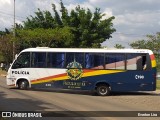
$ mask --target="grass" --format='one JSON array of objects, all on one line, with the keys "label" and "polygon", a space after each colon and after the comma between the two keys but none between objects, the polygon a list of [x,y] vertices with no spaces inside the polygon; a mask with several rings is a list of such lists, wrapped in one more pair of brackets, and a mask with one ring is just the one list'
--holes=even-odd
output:
[{"label": "grass", "polygon": [[160,80],[157,80],[157,84],[156,89],[160,90]]}]

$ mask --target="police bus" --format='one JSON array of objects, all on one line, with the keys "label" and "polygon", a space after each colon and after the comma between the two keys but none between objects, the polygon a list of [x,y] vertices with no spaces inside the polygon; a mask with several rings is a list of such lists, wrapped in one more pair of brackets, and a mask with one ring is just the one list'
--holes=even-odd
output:
[{"label": "police bus", "polygon": [[20,52],[17,58],[13,62],[10,67],[8,71],[7,78],[7,85],[17,87],[20,89],[37,88],[58,88],[65,89],[84,90],[88,90],[95,91],[97,94],[102,96],[109,95],[111,91],[117,92],[121,91],[125,92],[130,91],[152,91],[156,90],[156,63],[154,55],[151,50],[143,49],[107,49],[103,48],[99,49],[70,48],[29,48]]}]

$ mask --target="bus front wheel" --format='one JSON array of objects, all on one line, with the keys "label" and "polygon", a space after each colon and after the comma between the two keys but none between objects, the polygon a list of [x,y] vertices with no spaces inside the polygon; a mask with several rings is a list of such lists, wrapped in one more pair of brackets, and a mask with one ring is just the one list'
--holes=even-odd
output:
[{"label": "bus front wheel", "polygon": [[29,88],[29,84],[27,80],[21,80],[20,82],[19,80],[18,87],[20,89],[25,90]]},{"label": "bus front wheel", "polygon": [[109,86],[108,86],[104,84],[100,84],[99,86],[98,84],[96,91],[99,96],[108,96],[110,94],[110,90]]}]

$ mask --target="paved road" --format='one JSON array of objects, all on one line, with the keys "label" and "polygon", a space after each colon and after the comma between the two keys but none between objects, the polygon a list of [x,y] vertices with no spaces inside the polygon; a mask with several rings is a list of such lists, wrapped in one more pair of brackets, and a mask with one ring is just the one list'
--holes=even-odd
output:
[{"label": "paved road", "polygon": [[[21,90],[10,88],[5,84],[5,79],[4,77],[0,77],[0,111],[160,111],[160,95],[150,92],[152,93],[146,93],[142,92],[138,93],[114,93],[110,96],[103,97],[99,96],[94,96],[89,93],[91,92],[83,92],[77,91],[79,92],[71,91],[64,91],[46,90],[48,91],[42,90]],[[112,117],[108,118],[100,117],[102,119],[109,119],[114,120],[121,119],[123,120],[124,118]],[[84,119],[100,119],[98,118],[91,117],[89,118],[83,118]],[[131,118],[129,119],[137,120],[137,118],[133,117],[135,118]],[[146,120],[146,116],[140,119],[142,119]],[[75,117],[75,119],[80,119],[83,117],[79,118]],[[154,119],[159,119],[155,117],[154,117]],[[148,117],[147,119],[152,119]],[[73,116],[72,119],[74,118]]]}]

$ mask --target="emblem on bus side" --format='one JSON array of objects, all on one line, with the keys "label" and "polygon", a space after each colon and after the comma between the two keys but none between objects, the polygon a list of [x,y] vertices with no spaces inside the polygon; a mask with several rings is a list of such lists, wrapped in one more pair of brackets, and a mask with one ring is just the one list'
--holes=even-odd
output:
[{"label": "emblem on bus side", "polygon": [[72,62],[67,65],[67,69],[69,69],[65,72],[67,72],[67,74],[71,80],[77,80],[81,78],[83,73],[82,66],[82,65],[74,60],[74,62]]}]

